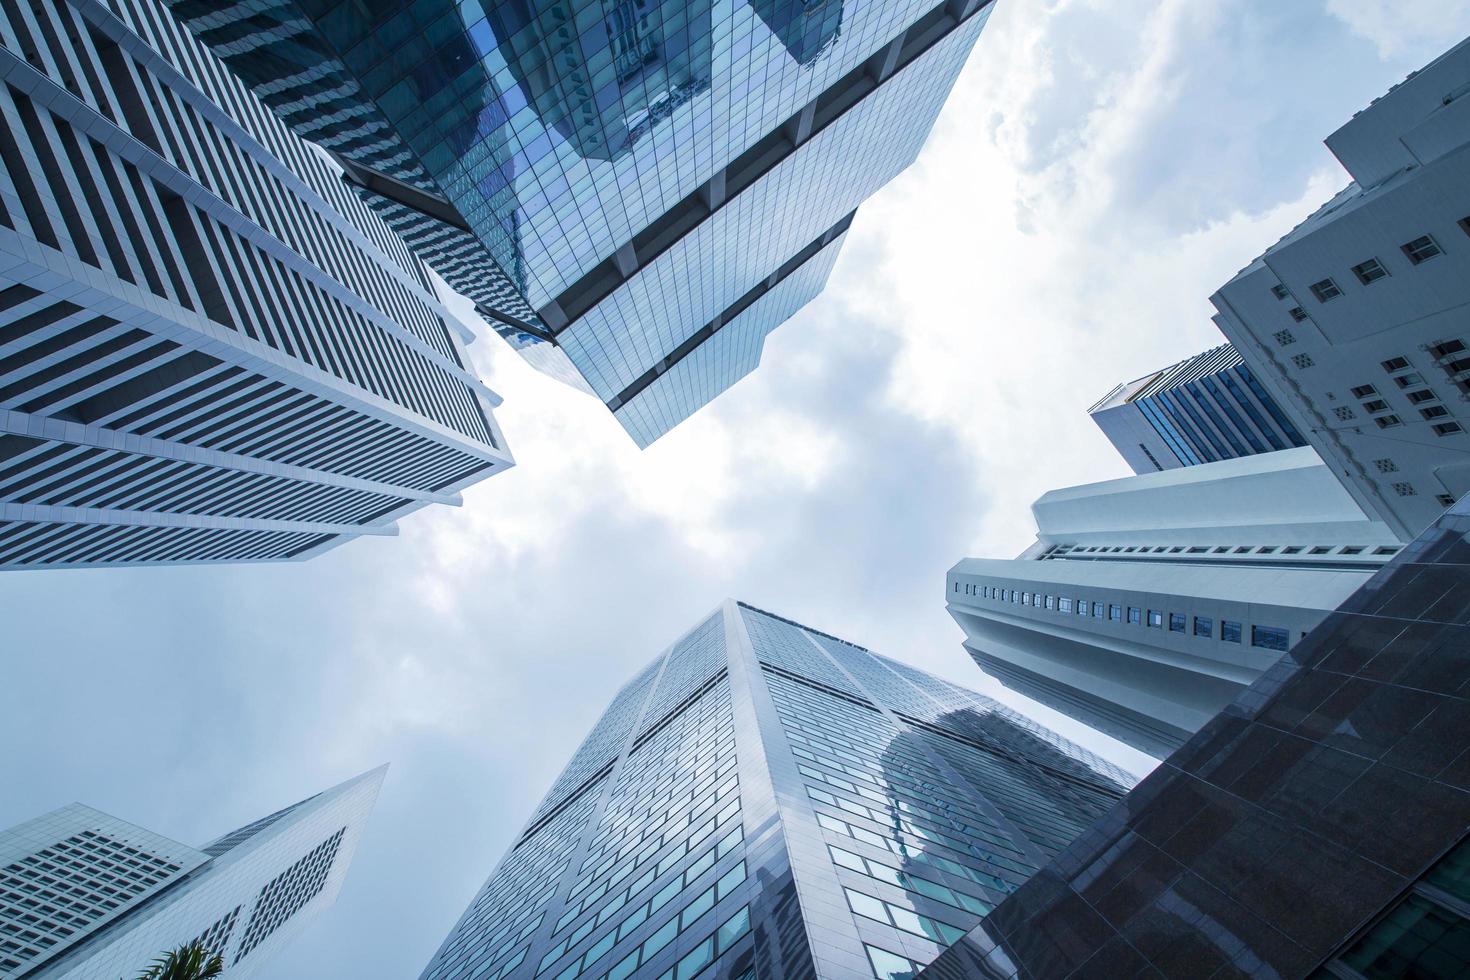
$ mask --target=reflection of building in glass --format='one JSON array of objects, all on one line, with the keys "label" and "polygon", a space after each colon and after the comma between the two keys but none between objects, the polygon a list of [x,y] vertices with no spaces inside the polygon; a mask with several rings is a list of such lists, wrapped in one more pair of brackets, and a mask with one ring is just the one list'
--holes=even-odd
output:
[{"label": "reflection of building in glass", "polygon": [[[1470,756],[1466,747],[1466,651],[1470,649],[1463,562],[1470,543],[1470,500],[1453,506],[1244,693],[1189,739],[1099,823],[921,973],[923,980],[1017,980],[1038,977],[1253,977],[1412,980],[1465,977],[1470,963]],[[908,970],[884,976],[908,980]]]},{"label": "reflection of building in glass", "polygon": [[73,804],[0,832],[0,976],[10,980],[95,980],[139,976],[158,956],[195,940],[223,959],[222,980],[237,980],[256,975],[336,899],[386,771],[386,765],[264,817],[195,849],[81,804]]},{"label": "reflection of building in glass", "polygon": [[[0,114],[0,548],[0,568],[305,559],[360,535],[392,535],[396,518],[431,503],[457,503],[459,490],[512,464],[491,412],[498,400],[471,370],[464,330],[438,300],[424,263],[343,181],[327,156],[288,128],[157,0],[42,0],[0,6]],[[363,122],[361,142],[339,133],[344,148],[386,166],[397,157],[375,137],[388,131]],[[286,44],[282,65],[314,57]]]},{"label": "reflection of building in glass", "polygon": [[1119,799],[1132,777],[987,699],[841,640],[729,601],[645,668],[617,694],[422,976],[427,980],[466,976],[596,978],[693,977],[711,963],[720,977],[850,977],[892,962],[928,963]]},{"label": "reflection of building in glass", "polygon": [[548,3],[529,0],[488,3],[487,16],[509,68],[543,122],[572,144],[582,157],[609,161],[627,151],[631,142],[699,92],[709,89],[712,66],[712,0],[563,0]]},{"label": "reflection of building in glass", "polygon": [[[174,14],[217,53],[294,132],[331,152],[360,196],[455,289],[476,302],[483,310],[535,322],[535,312],[523,301],[524,272],[516,240],[515,200],[507,185],[484,193],[498,221],[475,234],[439,188],[405,138],[373,100],[379,95],[354,73],[354,68],[370,66],[361,44],[374,22],[355,16],[351,5],[344,5],[333,18],[333,33],[311,30],[310,16],[321,5],[313,0],[261,0],[245,10],[227,9],[206,0],[164,0]],[[419,33],[404,38],[405,52],[415,62],[395,96],[414,104],[464,98],[495,111],[501,104],[489,94],[490,80],[465,36],[457,31],[434,38]],[[445,136],[458,153],[475,153],[481,168],[489,158],[492,171],[509,165],[504,140],[494,140],[504,118],[486,120],[457,113],[449,116],[458,126]],[[425,57],[425,46],[435,43],[436,58]],[[476,139],[483,130],[493,138]],[[452,2],[441,9],[452,13]]]},{"label": "reflection of building in glass", "polygon": [[[762,0],[756,4],[638,0],[473,0],[382,0],[371,5],[295,0],[296,31],[317,35],[337,66],[362,93],[434,182],[431,197],[415,197],[367,174],[377,192],[474,234],[500,270],[474,292],[467,273],[450,278],[533,364],[597,394],[640,445],[648,445],[757,366],[765,336],[822,290],[856,208],[913,161],[991,9],[990,0]],[[251,12],[239,6],[196,17],[223,47],[252,30]],[[292,87],[301,79],[297,62],[281,59],[278,80],[257,83]],[[496,292],[510,282],[519,299]]]},{"label": "reflection of building in glass", "polygon": [[843,16],[843,0],[751,0],[751,6],[796,60],[803,65],[810,65],[840,34]]}]

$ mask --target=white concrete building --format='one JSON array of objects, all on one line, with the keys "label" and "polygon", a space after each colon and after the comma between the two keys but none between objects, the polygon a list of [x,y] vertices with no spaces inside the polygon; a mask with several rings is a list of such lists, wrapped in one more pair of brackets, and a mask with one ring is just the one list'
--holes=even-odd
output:
[{"label": "white concrete building", "polygon": [[1033,504],[1038,540],[1015,560],[965,559],[948,572],[946,594],[950,613],[965,632],[965,647],[979,665],[1008,686],[1153,755],[1166,756],[1296,643],[1401,548],[1391,529],[1367,517],[1311,449],[1303,447],[1051,491]]},{"label": "white concrete building", "polygon": [[1326,140],[1354,182],[1212,296],[1218,326],[1365,510],[1407,542],[1470,488],[1470,164],[1470,42],[1466,40],[1391,90]]},{"label": "white concrete building", "polygon": [[160,954],[196,940],[222,956],[227,980],[256,975],[272,957],[335,900],[386,771],[385,765],[256,821],[196,850],[81,804],[73,804],[0,833],[0,980],[110,980],[138,976]]}]

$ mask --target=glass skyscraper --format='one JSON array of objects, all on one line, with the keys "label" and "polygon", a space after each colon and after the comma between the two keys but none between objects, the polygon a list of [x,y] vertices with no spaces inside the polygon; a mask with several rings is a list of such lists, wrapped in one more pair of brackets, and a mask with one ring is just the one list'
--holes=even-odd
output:
[{"label": "glass skyscraper", "polygon": [[423,0],[366,5],[340,0],[282,0],[224,8],[191,0],[171,0],[183,18],[304,135],[337,152],[353,181],[403,217],[472,233],[477,254],[444,273],[532,363],[597,394],[641,446],[649,444],[756,366],[764,337],[822,289],[856,207],[913,161],[991,10],[990,0],[761,0],[717,4],[709,0]]},{"label": "glass skyscraper", "polygon": [[335,901],[386,772],[386,765],[257,820],[196,849],[78,803],[0,832],[0,980],[113,980],[136,977],[158,956],[195,940],[223,959],[225,980],[254,976],[315,917]]},{"label": "glass skyscraper", "polygon": [[512,464],[491,410],[500,401],[474,374],[465,347],[469,334],[437,300],[427,269],[385,222],[346,186],[329,158],[283,125],[159,0],[39,0],[0,9],[0,568],[303,559],[358,536],[394,534],[396,518],[431,503],[459,503],[459,490]]},{"label": "glass skyscraper", "polygon": [[1131,777],[991,700],[849,643],[742,604],[727,601],[622,687],[423,973],[423,980],[547,977],[551,980],[722,977],[875,977],[927,963],[1030,877],[1122,796]]},{"label": "glass skyscraper", "polygon": [[1298,447],[1307,444],[1294,422],[1260,383],[1232,344],[1224,344],[1116,388],[1089,409],[1089,414],[1137,474],[1141,474]]}]

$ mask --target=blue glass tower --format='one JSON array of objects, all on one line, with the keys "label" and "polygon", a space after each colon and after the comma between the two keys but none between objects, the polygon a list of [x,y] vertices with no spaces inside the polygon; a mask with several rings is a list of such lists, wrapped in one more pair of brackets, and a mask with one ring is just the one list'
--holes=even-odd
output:
[{"label": "blue glass tower", "polygon": [[763,337],[821,291],[856,207],[913,161],[991,9],[987,0],[758,0],[717,5],[710,0],[424,0],[367,5],[339,0],[283,0],[226,9],[194,0],[172,0],[175,10],[302,133],[339,153],[351,178],[407,225],[411,211],[445,241],[481,243],[445,274],[537,366],[596,392],[640,445],[647,445],[756,366]]},{"label": "blue glass tower", "polygon": [[462,978],[589,980],[888,976],[894,963],[927,964],[1064,847],[1122,795],[1131,778],[1046,730],[980,696],[834,637],[728,601],[636,675],[620,690],[424,972],[423,980]]},{"label": "blue glass tower", "polygon": [[1114,389],[1088,412],[1137,474],[1147,473],[1307,445],[1299,430],[1257,379],[1231,344],[1224,344]]}]

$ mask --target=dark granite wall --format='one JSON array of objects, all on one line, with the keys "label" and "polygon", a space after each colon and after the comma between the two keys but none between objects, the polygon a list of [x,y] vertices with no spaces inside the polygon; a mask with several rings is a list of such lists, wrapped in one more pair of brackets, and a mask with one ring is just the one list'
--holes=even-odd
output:
[{"label": "dark granite wall", "polygon": [[1470,497],[1447,512],[1290,653],[1153,772],[1103,819],[920,975],[926,980],[959,978],[1302,977],[1312,972],[1470,831]]}]

